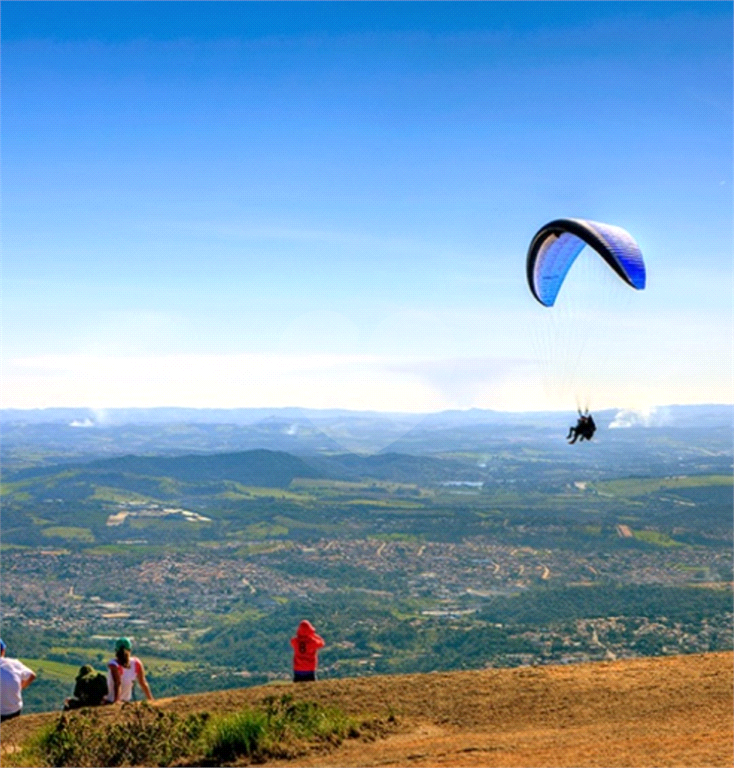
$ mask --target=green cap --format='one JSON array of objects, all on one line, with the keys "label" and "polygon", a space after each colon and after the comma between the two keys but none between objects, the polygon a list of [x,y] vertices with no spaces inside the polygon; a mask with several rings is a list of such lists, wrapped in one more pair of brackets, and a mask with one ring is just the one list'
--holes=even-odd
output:
[{"label": "green cap", "polygon": [[126,637],[121,637],[116,640],[115,645],[115,650],[116,652],[123,648],[127,649],[127,650],[131,651],[131,641]]}]

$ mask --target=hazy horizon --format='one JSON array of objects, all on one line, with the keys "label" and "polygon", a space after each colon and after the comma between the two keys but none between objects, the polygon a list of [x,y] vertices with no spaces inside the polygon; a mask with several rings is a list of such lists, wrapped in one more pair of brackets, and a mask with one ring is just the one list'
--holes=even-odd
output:
[{"label": "hazy horizon", "polygon": [[[368,415],[388,417],[419,417],[436,416],[444,414],[463,414],[534,415],[575,413],[574,408],[509,410],[473,407],[448,409],[433,411],[383,411],[371,409],[311,408],[300,406],[250,406],[229,408],[173,406],[129,407],[124,406],[104,408],[97,408],[89,406],[66,406],[61,405],[41,408],[20,408],[6,407],[0,408],[0,414],[19,413],[58,412],[63,413],[90,413],[98,417],[99,423],[103,423],[109,414],[138,413],[174,413],[231,414],[244,413],[341,414]],[[710,409],[734,409],[734,403],[663,403],[654,405],[647,409],[631,409],[618,406],[596,409],[599,413],[636,414],[642,418],[670,409],[699,410]]]}]

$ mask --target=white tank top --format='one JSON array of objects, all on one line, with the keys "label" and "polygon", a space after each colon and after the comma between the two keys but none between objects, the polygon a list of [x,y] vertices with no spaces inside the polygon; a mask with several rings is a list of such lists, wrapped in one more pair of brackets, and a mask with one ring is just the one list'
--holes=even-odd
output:
[{"label": "white tank top", "polygon": [[131,657],[129,667],[124,667],[115,659],[108,662],[107,684],[108,686],[108,700],[113,703],[115,699],[115,684],[111,669],[113,666],[119,668],[121,675],[121,680],[120,684],[121,688],[120,697],[120,701],[127,702],[132,700],[133,687],[138,674],[140,663],[136,657]]}]

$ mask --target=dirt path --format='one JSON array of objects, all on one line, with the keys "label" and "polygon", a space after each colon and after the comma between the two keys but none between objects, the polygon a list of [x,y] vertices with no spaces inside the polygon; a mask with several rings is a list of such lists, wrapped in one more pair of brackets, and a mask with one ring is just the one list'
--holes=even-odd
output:
[{"label": "dirt path", "polygon": [[[160,700],[160,707],[183,714],[194,711],[231,712],[275,693],[285,692],[340,707],[353,714],[396,715],[399,725],[395,733],[374,742],[349,742],[330,754],[313,755],[287,764],[293,766],[507,766],[734,766],[734,673],[734,656],[731,652],[561,666],[356,678],[326,681],[300,686],[269,686]],[[2,725],[3,750],[24,738],[52,715],[29,715]]]}]

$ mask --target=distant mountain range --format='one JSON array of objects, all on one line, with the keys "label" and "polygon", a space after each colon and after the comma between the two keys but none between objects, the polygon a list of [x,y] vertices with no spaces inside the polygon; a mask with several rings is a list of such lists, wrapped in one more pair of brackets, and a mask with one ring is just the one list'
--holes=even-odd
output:
[{"label": "distant mountain range", "polygon": [[[704,471],[730,467],[734,405],[669,406],[646,413],[612,410],[594,413],[598,428],[592,451],[587,444],[568,447],[564,439],[569,426],[575,422],[575,412],[533,412],[511,413],[476,409],[425,414],[404,414],[331,410],[281,409],[204,410],[172,408],[110,410],[102,413],[90,409],[0,410],[1,433],[0,458],[4,474],[33,467],[94,461],[121,456],[131,464],[155,457],[179,457],[179,465],[188,477],[187,456],[197,455],[197,471],[204,478],[216,471],[201,458],[205,454],[220,454],[216,472],[223,472],[224,456],[256,451],[290,454],[292,460],[304,459],[319,477],[342,478],[371,476],[394,480],[416,474],[402,470],[411,457],[447,459],[474,456],[475,465],[490,454],[523,462],[540,459],[587,465],[612,466],[632,472],[643,462],[693,460],[698,467],[699,457],[720,457]],[[283,462],[273,477],[298,476],[314,476]],[[444,473],[422,465],[419,475],[439,478]],[[370,457],[370,471],[355,457]],[[330,459],[329,467],[316,459]],[[171,475],[161,469],[155,476]],[[271,469],[262,467],[266,478]]]},{"label": "distant mountain range", "polygon": [[167,478],[184,482],[211,483],[229,481],[262,487],[287,488],[294,478],[357,481],[368,478],[387,481],[412,483],[428,479],[439,482],[449,479],[474,481],[478,479],[476,468],[467,463],[443,459],[395,454],[381,454],[370,456],[347,454],[301,458],[284,452],[259,449],[234,453],[192,454],[177,456],[122,456],[88,462],[33,467],[4,473],[6,482],[73,473],[76,482],[87,481],[123,488],[129,484],[130,477]]},{"label": "distant mountain range", "polygon": [[[45,424],[63,424],[77,428],[106,427],[129,425],[204,424],[251,425],[267,423],[295,424],[302,422],[323,426],[342,424],[379,426],[389,424],[405,426],[450,427],[478,424],[516,425],[521,424],[546,426],[573,418],[574,411],[539,411],[507,412],[482,409],[452,410],[426,414],[328,409],[321,410],[292,407],[281,408],[204,409],[169,407],[152,408],[123,408],[101,409],[79,408],[15,409],[0,409],[0,423]],[[600,411],[598,415],[611,423],[617,416],[627,420],[626,426],[687,426],[723,424],[732,426],[734,418],[734,405],[714,404],[710,405],[668,405],[656,407],[645,413],[622,409]]]}]

